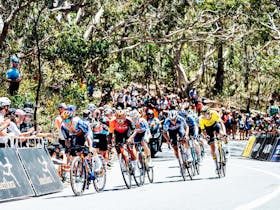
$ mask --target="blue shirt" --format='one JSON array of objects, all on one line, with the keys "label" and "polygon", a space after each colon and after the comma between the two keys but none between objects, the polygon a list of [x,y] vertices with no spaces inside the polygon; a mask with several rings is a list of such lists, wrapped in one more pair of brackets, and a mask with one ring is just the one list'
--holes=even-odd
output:
[{"label": "blue shirt", "polygon": [[11,67],[13,68],[11,68],[7,71],[6,78],[8,79],[15,80],[19,78],[20,76],[19,71],[15,68]]},{"label": "blue shirt", "polygon": [[168,118],[164,121],[163,128],[164,131],[175,130],[179,128],[183,128],[187,126],[187,125],[184,119],[180,116],[179,115],[175,124],[172,124],[169,118]]}]

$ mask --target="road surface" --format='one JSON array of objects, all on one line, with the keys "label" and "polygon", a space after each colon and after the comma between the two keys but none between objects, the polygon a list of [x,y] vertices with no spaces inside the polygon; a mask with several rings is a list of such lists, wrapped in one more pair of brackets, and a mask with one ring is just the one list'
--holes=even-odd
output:
[{"label": "road surface", "polygon": [[194,210],[211,210],[244,210],[250,209],[267,210],[280,210],[280,163],[259,161],[247,159],[240,157],[246,142],[231,142],[231,157],[227,165],[227,174],[225,178],[218,179],[214,169],[214,164],[209,155],[209,150],[201,168],[201,173],[192,180],[183,181],[179,170],[178,163],[173,154],[165,145],[162,153],[158,153],[157,157],[153,160],[155,175],[153,184],[148,184],[146,178],[146,184],[141,187],[134,186],[129,190],[125,187],[117,160],[108,172],[106,187],[104,192],[96,193],[92,185],[89,190],[85,191],[85,195],[78,197],[74,196],[69,185],[65,185],[64,191],[35,198],[30,198],[21,200],[4,202],[0,203],[0,210],[49,210],[53,209],[72,210],[80,210],[84,209],[91,210],[95,209],[100,210],[154,210],[171,210],[175,209]]}]

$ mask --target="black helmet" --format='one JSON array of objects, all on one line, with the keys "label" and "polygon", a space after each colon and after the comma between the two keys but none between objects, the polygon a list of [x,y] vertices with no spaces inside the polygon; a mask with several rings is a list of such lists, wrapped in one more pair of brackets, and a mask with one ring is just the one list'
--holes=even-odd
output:
[{"label": "black helmet", "polygon": [[24,108],[29,108],[33,109],[35,107],[33,103],[31,102],[25,102],[24,104]]}]

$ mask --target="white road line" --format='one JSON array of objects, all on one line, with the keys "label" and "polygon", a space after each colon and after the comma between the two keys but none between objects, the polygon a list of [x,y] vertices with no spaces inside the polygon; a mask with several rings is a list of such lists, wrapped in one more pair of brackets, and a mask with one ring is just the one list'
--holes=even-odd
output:
[{"label": "white road line", "polygon": [[[247,210],[256,208],[263,205],[274,198],[280,194],[280,185],[278,185],[278,187],[272,192],[264,196],[258,198],[246,204],[238,206],[235,210]],[[279,175],[275,173],[270,172],[263,170],[251,167],[242,166],[237,164],[231,164],[242,168],[243,168],[257,171],[274,177],[278,179],[280,179],[280,175]]]}]

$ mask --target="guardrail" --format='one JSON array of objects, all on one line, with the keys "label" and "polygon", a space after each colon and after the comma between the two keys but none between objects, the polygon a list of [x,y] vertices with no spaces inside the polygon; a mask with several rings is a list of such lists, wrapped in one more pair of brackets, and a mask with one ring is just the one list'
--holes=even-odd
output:
[{"label": "guardrail", "polygon": [[259,160],[268,161],[280,162],[280,136],[278,135],[267,133],[263,133],[265,134],[260,134],[253,136],[250,137],[248,142],[242,155],[244,157],[255,159]]},{"label": "guardrail", "polygon": [[45,145],[44,138],[35,136],[23,137],[5,136],[4,137],[0,137],[0,143],[2,146],[2,148],[11,148],[34,147],[41,148]]},{"label": "guardrail", "polygon": [[33,196],[37,196],[57,192],[62,190],[63,186],[46,148],[45,147],[44,138],[34,136],[26,137],[14,137],[10,136],[8,137],[0,137],[0,143],[3,148],[0,148],[0,201]]}]

